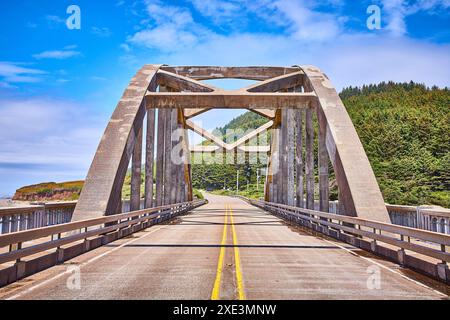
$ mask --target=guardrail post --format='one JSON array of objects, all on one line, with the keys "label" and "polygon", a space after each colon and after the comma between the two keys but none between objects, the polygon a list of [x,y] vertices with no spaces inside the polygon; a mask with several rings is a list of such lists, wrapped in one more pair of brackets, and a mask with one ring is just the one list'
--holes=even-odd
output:
[{"label": "guardrail post", "polygon": [[64,248],[62,248],[58,247],[56,251],[57,261],[58,264],[60,264],[64,262]]},{"label": "guardrail post", "polygon": [[404,265],[405,261],[406,253],[404,249],[402,248],[398,250],[397,253],[398,262],[400,265]]},{"label": "guardrail post", "polygon": [[2,217],[2,227],[1,234],[5,234],[9,233],[10,225],[10,216],[6,216]]},{"label": "guardrail post", "polygon": [[376,252],[377,250],[377,242],[378,241],[374,240],[370,242],[371,251]]},{"label": "guardrail post", "polygon": [[444,262],[442,263],[437,264],[437,273],[439,278],[445,282],[447,282],[448,283],[450,279],[450,271],[448,266],[447,263]]},{"label": "guardrail post", "polygon": [[16,276],[18,280],[19,280],[25,277],[26,267],[26,262],[22,261],[18,261],[15,263],[16,271]]},{"label": "guardrail post", "polygon": [[26,214],[21,214],[20,217],[19,230],[21,231],[26,230]]},{"label": "guardrail post", "polygon": [[11,233],[14,232],[18,231],[19,223],[18,225],[19,220],[18,222],[18,216],[16,215],[12,215],[11,218],[11,231],[10,231]]},{"label": "guardrail post", "polygon": [[28,220],[27,229],[31,229],[35,228],[35,220],[36,212],[34,212],[28,215]]}]

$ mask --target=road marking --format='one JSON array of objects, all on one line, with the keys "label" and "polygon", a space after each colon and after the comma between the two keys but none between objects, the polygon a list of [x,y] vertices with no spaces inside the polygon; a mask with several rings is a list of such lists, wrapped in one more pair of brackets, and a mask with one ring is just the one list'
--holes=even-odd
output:
[{"label": "road marking", "polygon": [[227,222],[228,214],[226,209],[225,211],[224,226],[219,257],[214,285],[211,296],[211,300],[219,300],[220,296],[220,288],[223,270],[224,259],[225,253],[225,248],[227,236]]},{"label": "road marking", "polygon": [[365,260],[382,268],[400,276],[405,279],[410,281],[420,286],[428,289],[431,290],[436,293],[445,297],[449,297],[449,296],[424,284],[409,277],[403,274],[384,265],[369,258],[362,256],[355,252],[336,243],[334,243],[325,239],[321,239],[324,240],[324,241],[336,246],[348,252],[353,255]]},{"label": "road marking", "polygon": [[[79,265],[80,268],[84,267],[89,264],[97,260],[118,250],[134,242],[142,239],[157,231],[168,227],[166,226],[162,226],[158,228],[153,230],[152,230],[146,234],[141,237],[131,240],[119,246],[94,257],[87,261]],[[42,286],[62,277],[67,274],[71,274],[72,270],[67,270],[60,273],[31,287],[17,294],[5,299],[6,300],[14,300]]]},{"label": "road marking", "polygon": [[238,296],[239,300],[245,300],[245,293],[243,287],[243,278],[241,268],[240,257],[237,238],[235,228],[232,209],[231,210],[231,205],[228,205],[229,212],[230,216],[231,225],[233,238],[233,242],[235,261],[236,278],[237,282],[237,286]]}]

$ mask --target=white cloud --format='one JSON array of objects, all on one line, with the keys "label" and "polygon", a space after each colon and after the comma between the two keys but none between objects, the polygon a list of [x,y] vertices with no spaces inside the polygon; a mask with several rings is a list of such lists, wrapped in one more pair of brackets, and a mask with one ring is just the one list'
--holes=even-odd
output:
[{"label": "white cloud", "polygon": [[327,40],[336,36],[339,32],[341,28],[340,23],[342,19],[332,14],[316,11],[310,8],[306,3],[306,1],[301,1],[279,0],[280,1],[275,1],[273,5],[281,15],[283,19],[287,21],[288,28],[293,33],[293,37],[297,39],[317,41]]},{"label": "white cloud", "polygon": [[195,22],[188,8],[165,5],[158,2],[145,1],[147,11],[149,18],[145,28],[128,37],[127,42],[133,45],[170,52],[176,51],[194,45],[203,39],[213,35],[213,33]]},{"label": "white cloud", "polygon": [[64,50],[72,50],[78,48],[78,46],[76,45],[68,45],[64,47]]},{"label": "white cloud", "polygon": [[3,81],[2,87],[6,88],[11,87],[10,83],[33,83],[41,81],[43,76],[46,72],[41,70],[30,68],[25,67],[19,63],[0,61],[0,77]]},{"label": "white cloud", "polygon": [[[255,2],[247,1],[232,1],[228,2],[219,0],[207,1],[191,0],[194,7],[203,15],[212,19],[217,23],[230,25],[244,23],[247,14],[254,14],[278,26],[282,26],[293,40],[324,41],[334,38],[341,30],[341,24],[345,19],[332,14],[315,11],[311,8],[317,6],[318,1],[298,1],[280,0],[273,2],[266,0],[260,0]],[[201,45],[221,36],[216,32],[195,21],[188,8],[163,4],[159,1],[153,1],[145,0],[145,8],[149,16],[144,22],[145,28],[139,26],[139,30],[127,39],[127,44],[142,47],[159,50],[166,52],[175,52],[188,49],[197,45]],[[341,0],[332,0],[326,3],[337,5]]]},{"label": "white cloud", "polygon": [[407,34],[407,27],[405,19],[409,16],[414,14],[420,11],[424,11],[433,14],[435,9],[445,9],[450,8],[450,0],[420,0],[413,2],[405,0],[378,0],[382,5],[382,19],[387,18],[386,29],[394,36],[402,36]]},{"label": "white cloud", "polygon": [[0,81],[0,88],[9,89],[14,89],[18,87],[12,85],[11,84],[4,81]]},{"label": "white cloud", "polygon": [[211,18],[216,22],[220,22],[224,18],[232,16],[237,17],[235,16],[242,12],[242,1],[231,1],[211,0],[207,1],[201,0],[190,0],[194,7],[198,11],[203,15]]},{"label": "white cloud", "polygon": [[130,46],[129,45],[124,43],[125,44],[122,44],[121,43],[120,48],[126,52],[130,52],[131,50]]},{"label": "white cloud", "polygon": [[[286,32],[268,33],[249,33],[235,32],[223,35],[207,29],[195,21],[187,8],[162,5],[158,2],[148,6],[148,11],[155,15],[149,27],[136,33],[128,39],[128,45],[137,45],[147,48],[156,49],[152,53],[154,61],[177,65],[276,65],[311,64],[316,65],[328,73],[338,89],[350,85],[359,85],[387,80],[424,82],[428,85],[450,86],[450,78],[447,71],[450,67],[450,49],[448,45],[434,44],[424,41],[415,41],[402,34],[405,27],[402,23],[403,19],[392,20],[389,31],[376,33],[367,30],[360,33],[348,31],[345,27],[345,17],[323,12],[317,9],[325,4],[338,7],[342,6],[343,2],[339,0],[330,0],[324,3],[314,0],[301,0],[297,1],[279,0],[275,1],[261,0],[250,2],[243,0],[243,9],[258,15],[263,21],[272,23],[282,28]],[[443,7],[445,3],[432,0],[418,2],[415,7],[407,6],[404,10],[405,14],[426,8]],[[148,51],[139,51],[127,52],[127,61],[132,61],[134,66],[148,62]],[[220,9],[223,2],[217,0],[210,4],[197,5],[196,8],[206,16]],[[386,2],[387,8],[394,8],[405,1],[381,0]],[[401,34],[398,38],[392,34]],[[173,17],[178,12],[177,18]]]},{"label": "white cloud", "polygon": [[107,78],[99,76],[91,76],[90,79],[94,81],[106,81],[107,79]]},{"label": "white cloud", "polygon": [[[73,57],[80,56],[81,53],[78,51],[64,48],[66,49],[62,50],[55,50],[45,51],[34,55],[32,56],[36,59],[65,59]],[[71,48],[71,46],[68,47]]]},{"label": "white cloud", "polygon": [[181,47],[190,46],[194,45],[197,41],[196,35],[188,31],[183,31],[178,28],[176,24],[168,24],[160,26],[150,29],[140,31],[133,35],[129,40],[130,43],[141,46],[144,46],[148,48],[155,48],[166,51],[173,51],[178,49]]},{"label": "white cloud", "polygon": [[168,23],[172,23],[179,26],[184,26],[193,23],[193,19],[189,9],[182,7],[167,5],[165,5],[158,1],[152,1],[146,0],[146,9],[149,16],[157,25]]},{"label": "white cloud", "polygon": [[60,17],[56,15],[46,15],[45,18],[47,21],[50,27],[56,26],[59,25],[64,25],[66,24],[66,20],[65,19]]},{"label": "white cloud", "polygon": [[[0,147],[0,168],[2,179],[0,186],[8,189],[1,192],[12,193],[19,185],[6,184],[7,181],[16,182],[30,183],[29,171],[20,168],[38,167],[45,167],[44,177],[39,178],[54,180],[61,176],[73,178],[84,178],[107,121],[96,114],[87,106],[66,101],[46,98],[14,98],[14,99],[0,99],[0,136],[2,140]],[[34,182],[43,182],[38,180]]]},{"label": "white cloud", "polygon": [[104,38],[111,36],[112,33],[110,29],[106,27],[95,27],[95,26],[91,28],[91,33],[100,37],[106,37]]},{"label": "white cloud", "polygon": [[[450,78],[447,70],[450,70],[450,45],[440,45],[411,40],[376,36],[368,34],[358,34],[341,36],[327,42],[315,42],[295,41],[289,36],[260,34],[238,34],[231,36],[215,36],[206,41],[189,48],[189,51],[182,50],[168,54],[162,53],[155,57],[155,61],[175,65],[281,65],[285,66],[298,65],[316,65],[329,75],[338,90],[350,85],[359,85],[391,80],[396,81],[410,81],[423,82],[429,85],[450,86]],[[147,59],[142,59],[139,64],[145,63]]]}]

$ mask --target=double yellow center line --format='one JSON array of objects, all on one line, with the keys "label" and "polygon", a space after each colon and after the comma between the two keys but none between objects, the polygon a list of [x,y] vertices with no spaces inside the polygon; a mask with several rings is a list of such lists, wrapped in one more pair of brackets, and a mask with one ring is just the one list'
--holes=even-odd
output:
[{"label": "double yellow center line", "polygon": [[220,288],[223,270],[223,264],[225,253],[225,248],[227,236],[228,213],[226,209],[222,238],[222,239],[220,247],[220,251],[217,268],[216,276],[212,293],[211,298],[211,300],[219,300],[220,294]]},{"label": "double yellow center line", "polygon": [[212,293],[211,298],[213,300],[218,300],[220,297],[220,290],[222,279],[223,270],[225,253],[226,248],[227,236],[228,216],[229,217],[231,226],[232,233],[232,237],[234,252],[235,268],[237,291],[239,300],[245,300],[245,295],[243,287],[243,278],[241,268],[240,257],[237,238],[235,228],[233,214],[231,207],[227,204],[226,206],[224,224],[220,251],[217,269],[216,276]]}]

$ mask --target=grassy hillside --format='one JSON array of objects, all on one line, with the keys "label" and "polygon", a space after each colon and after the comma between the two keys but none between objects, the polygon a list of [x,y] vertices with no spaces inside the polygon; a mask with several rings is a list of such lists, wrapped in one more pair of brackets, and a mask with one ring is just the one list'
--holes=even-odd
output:
[{"label": "grassy hillside", "polygon": [[84,181],[71,181],[59,183],[50,182],[27,186],[21,188],[17,190],[12,200],[31,201],[37,201],[60,200],[74,200],[78,199],[80,193],[84,183]]},{"label": "grassy hillside", "polygon": [[411,83],[396,84],[392,83],[382,83],[377,85],[343,89],[341,96],[359,135],[375,173],[385,199],[388,203],[405,204],[435,204],[450,208],[450,142],[449,138],[450,126],[450,93],[449,89],[429,88],[419,84]]},{"label": "grassy hillside", "polygon": [[[236,170],[239,169],[240,173],[239,179],[240,189],[246,188],[247,180],[251,184],[255,184],[257,179],[256,174],[256,170],[261,169],[265,169],[266,156],[261,156],[259,161],[253,156],[248,159],[249,165],[241,164],[237,165],[231,164],[222,164],[221,160],[219,164],[215,163],[213,157],[206,155],[196,154],[192,160],[193,164],[192,169],[193,184],[194,188],[210,190],[233,189],[236,185]],[[253,112],[246,112],[232,120],[223,127],[216,128],[213,132],[216,136],[220,137],[225,141],[232,142],[240,138],[249,132],[261,126],[269,120]],[[257,139],[256,137],[249,141],[249,145],[256,145]],[[212,143],[204,140],[203,144],[208,145]],[[264,139],[268,142],[268,135],[259,139]]]}]

